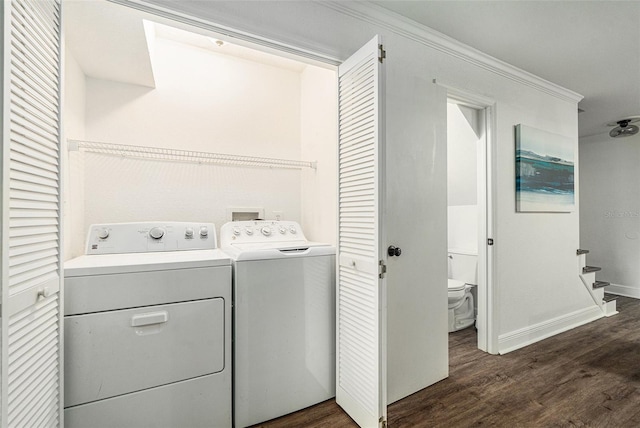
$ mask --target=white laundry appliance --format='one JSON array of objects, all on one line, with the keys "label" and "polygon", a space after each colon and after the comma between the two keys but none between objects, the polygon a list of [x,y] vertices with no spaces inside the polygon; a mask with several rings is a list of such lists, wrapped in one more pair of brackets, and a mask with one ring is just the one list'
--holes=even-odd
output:
[{"label": "white laundry appliance", "polygon": [[65,263],[64,310],[64,415],[66,428],[85,427],[230,427],[232,423],[231,297],[231,260],[216,247],[215,225],[208,223],[154,222],[91,225],[87,239],[86,254]]},{"label": "white laundry appliance", "polygon": [[284,415],[320,402],[335,396],[335,246],[307,241],[298,223],[291,221],[236,221],[224,225],[220,231],[221,248],[232,257],[234,270],[234,426],[245,427]]}]

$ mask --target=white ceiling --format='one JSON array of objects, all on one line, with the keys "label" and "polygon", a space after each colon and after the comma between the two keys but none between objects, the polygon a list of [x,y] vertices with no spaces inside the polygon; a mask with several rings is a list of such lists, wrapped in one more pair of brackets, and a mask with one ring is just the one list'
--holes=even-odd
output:
[{"label": "white ceiling", "polygon": [[156,38],[168,39],[209,51],[213,54],[227,55],[300,73],[306,67],[304,63],[226,42],[221,46],[216,45],[212,39],[204,35],[148,21],[152,16],[139,11],[106,1],[66,0],[64,9],[65,37],[66,45],[86,75],[90,77],[150,87],[155,87],[151,56]]},{"label": "white ceiling", "polygon": [[66,45],[86,75],[95,78],[113,80],[150,87],[154,87],[155,83],[144,26],[140,14],[130,9],[104,1],[86,1],[73,0],[64,2],[64,32]]},{"label": "white ceiling", "polygon": [[579,114],[579,135],[586,136],[608,132],[607,123],[624,117],[640,115],[640,1],[577,1],[573,0],[555,1],[463,1],[387,1],[374,1],[374,3],[423,24],[501,60],[579,93],[585,97],[578,106],[586,112]]}]

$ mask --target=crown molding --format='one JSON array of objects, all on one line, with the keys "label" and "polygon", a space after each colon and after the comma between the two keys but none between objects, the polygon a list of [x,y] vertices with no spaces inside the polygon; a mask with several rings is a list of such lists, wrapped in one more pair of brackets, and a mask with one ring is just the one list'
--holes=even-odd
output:
[{"label": "crown molding", "polygon": [[501,76],[551,95],[563,100],[576,103],[583,99],[582,95],[541,78],[533,74],[518,68],[462,43],[446,35],[382,7],[365,1],[318,1],[317,3],[334,10],[360,20],[365,21],[444,53]]}]

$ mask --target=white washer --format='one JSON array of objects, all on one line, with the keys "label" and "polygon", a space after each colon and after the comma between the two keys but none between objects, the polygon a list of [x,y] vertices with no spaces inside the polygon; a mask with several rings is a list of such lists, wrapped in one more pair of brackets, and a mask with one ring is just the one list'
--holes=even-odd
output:
[{"label": "white washer", "polygon": [[291,221],[240,221],[225,224],[220,230],[221,248],[231,256],[234,263],[234,423],[236,427],[245,427],[287,414],[331,398],[335,396],[335,248],[331,245],[307,241],[299,225]]},{"label": "white washer", "polygon": [[230,427],[232,423],[231,304],[231,259],[216,247],[215,225],[208,223],[153,222],[92,225],[89,231],[85,255],[65,263],[64,374],[65,427]]}]

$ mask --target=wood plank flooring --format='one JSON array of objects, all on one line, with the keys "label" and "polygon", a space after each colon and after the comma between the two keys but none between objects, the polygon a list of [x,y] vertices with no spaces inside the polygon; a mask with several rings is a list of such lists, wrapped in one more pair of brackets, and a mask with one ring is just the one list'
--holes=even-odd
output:
[{"label": "wood plank flooring", "polygon": [[[617,302],[619,314],[609,318],[604,318],[502,356],[490,355],[477,350],[475,330],[469,329],[450,334],[450,377],[389,406],[388,417],[390,427],[462,427],[485,426],[508,427],[640,427],[640,300],[620,297]],[[264,427],[358,427],[332,399],[309,408],[260,425]]]}]

